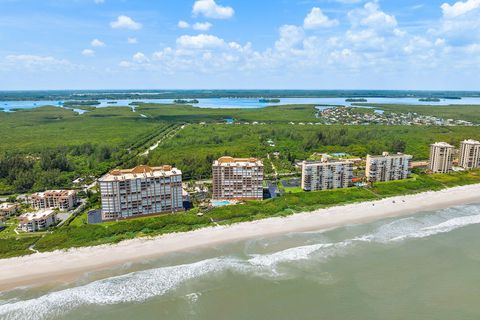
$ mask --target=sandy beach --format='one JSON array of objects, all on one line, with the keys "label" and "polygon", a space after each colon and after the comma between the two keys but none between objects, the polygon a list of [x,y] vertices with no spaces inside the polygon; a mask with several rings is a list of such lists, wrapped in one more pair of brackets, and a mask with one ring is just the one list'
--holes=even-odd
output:
[{"label": "sandy beach", "polygon": [[393,197],[376,201],[359,203],[323,209],[312,212],[296,214],[285,218],[274,218],[226,226],[207,228],[185,233],[171,234],[148,239],[144,238],[125,241],[118,244],[89,247],[44,253],[38,253],[28,256],[0,260],[0,290],[4,291],[23,286],[39,285],[54,282],[67,282],[74,281],[80,277],[86,272],[96,271],[113,267],[126,263],[151,259],[169,253],[251,238],[272,236],[285,233],[331,229],[351,224],[365,223],[384,218],[406,215],[471,203],[480,203],[480,184],[448,189],[436,192],[428,192],[414,195]]}]

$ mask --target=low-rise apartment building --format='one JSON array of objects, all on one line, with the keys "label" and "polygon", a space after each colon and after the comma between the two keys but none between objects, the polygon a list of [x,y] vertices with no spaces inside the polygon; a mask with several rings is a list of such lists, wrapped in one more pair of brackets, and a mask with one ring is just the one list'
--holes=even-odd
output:
[{"label": "low-rise apartment building", "polygon": [[57,222],[56,212],[52,209],[46,209],[35,212],[33,212],[22,214],[19,218],[19,222],[18,229],[27,232],[33,232],[45,230]]},{"label": "low-rise apartment building", "polygon": [[373,156],[371,155],[367,155],[366,164],[366,177],[369,182],[381,182],[398,180],[407,179],[411,173],[411,161],[413,157],[402,153],[390,154],[385,152],[381,155]]},{"label": "low-rise apartment building", "polygon": [[475,140],[469,139],[471,140],[465,140],[461,142],[460,149],[459,166],[465,169],[472,169],[480,167],[480,142]]},{"label": "low-rise apartment building", "polygon": [[213,199],[218,200],[263,200],[263,164],[261,160],[254,158],[235,158],[226,156],[214,161],[212,168]]},{"label": "low-rise apartment building", "polygon": [[5,202],[7,203],[1,203],[0,206],[0,221],[6,220],[6,218],[18,212],[19,208],[19,205],[15,203],[11,203]]},{"label": "low-rise apartment building", "polygon": [[35,209],[45,209],[56,208],[62,210],[70,210],[74,208],[77,203],[77,196],[76,191],[72,190],[48,190],[48,191],[36,193],[32,194],[28,199],[28,203]]},{"label": "low-rise apartment building", "polygon": [[102,207],[102,220],[110,220],[127,218],[164,213],[178,212],[183,210],[182,188],[182,172],[176,168],[166,165],[160,167],[138,166],[132,169],[120,170],[114,170],[99,179]]},{"label": "low-rise apartment building", "polygon": [[448,173],[452,171],[454,150],[454,146],[451,145],[445,142],[436,142],[438,143],[431,144],[430,147],[429,170],[435,173]]},{"label": "low-rise apartment building", "polygon": [[328,161],[326,158],[321,161],[306,161],[302,162],[302,175],[301,186],[304,191],[313,191],[353,187],[353,162],[349,161]]}]

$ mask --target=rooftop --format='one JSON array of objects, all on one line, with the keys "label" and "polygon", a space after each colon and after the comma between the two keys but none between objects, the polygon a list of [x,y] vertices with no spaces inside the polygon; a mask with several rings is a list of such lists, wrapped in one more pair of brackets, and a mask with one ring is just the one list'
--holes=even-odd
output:
[{"label": "rooftop", "polygon": [[353,164],[353,162],[348,160],[336,160],[326,159],[327,158],[320,160],[310,160],[304,161],[303,160],[302,165],[310,166],[329,165],[349,164]]},{"label": "rooftop", "polygon": [[40,197],[51,196],[68,196],[76,193],[76,191],[74,190],[46,190],[48,191],[34,193],[32,196]]},{"label": "rooftop", "polygon": [[167,177],[179,175],[183,173],[179,170],[169,165],[166,165],[158,167],[152,167],[143,165],[130,169],[117,169],[113,170],[98,180],[101,181],[107,181],[126,180],[130,180],[138,178],[157,177]]},{"label": "rooftop", "polygon": [[470,139],[462,141],[463,144],[469,144],[480,145],[480,142],[476,140]]},{"label": "rooftop", "polygon": [[19,218],[22,223],[25,223],[36,220],[41,220],[46,218],[56,213],[53,209],[44,209],[46,210],[41,210],[39,211],[26,213],[22,214]]},{"label": "rooftop", "polygon": [[367,155],[367,157],[375,159],[388,158],[393,158],[406,157],[413,158],[413,156],[411,155],[406,154],[402,153],[391,154],[388,152],[383,152],[383,154],[381,155]]},{"label": "rooftop", "polygon": [[18,204],[13,203],[9,203],[7,202],[5,203],[1,203],[0,206],[0,210],[8,210],[18,206]]},{"label": "rooftop", "polygon": [[437,142],[433,144],[430,145],[432,146],[439,147],[454,148],[453,146],[445,142]]},{"label": "rooftop", "polygon": [[215,166],[221,165],[219,166],[263,166],[263,165],[262,161],[256,158],[235,158],[227,156],[224,156],[213,162]]}]

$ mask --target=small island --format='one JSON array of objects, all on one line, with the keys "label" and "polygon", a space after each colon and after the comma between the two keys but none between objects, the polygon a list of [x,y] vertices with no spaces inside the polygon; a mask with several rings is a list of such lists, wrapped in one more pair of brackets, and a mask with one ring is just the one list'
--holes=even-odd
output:
[{"label": "small island", "polygon": [[368,100],[364,98],[348,98],[344,101],[349,102],[368,102]]},{"label": "small island", "polygon": [[200,102],[196,99],[189,100],[181,99],[175,99],[174,102],[176,104],[197,104]]},{"label": "small island", "polygon": [[77,101],[73,100],[71,101],[65,101],[63,104],[64,107],[68,107],[83,106],[93,106],[102,104],[100,102],[95,100],[89,101]]},{"label": "small island", "polygon": [[444,99],[453,100],[461,100],[462,98],[463,97],[451,96],[445,96]]},{"label": "small island", "polygon": [[117,104],[117,101],[109,101],[106,103],[111,104]]},{"label": "small island", "polygon": [[440,98],[430,97],[428,98],[420,98],[419,101],[422,102],[440,102],[441,100]]},{"label": "small island", "polygon": [[140,101],[132,101],[134,102],[130,102],[129,105],[130,106],[138,106],[143,104],[146,102]]},{"label": "small island", "polygon": [[258,102],[263,103],[278,103],[282,100],[275,98],[269,99],[263,98],[262,98],[258,100],[260,101]]}]

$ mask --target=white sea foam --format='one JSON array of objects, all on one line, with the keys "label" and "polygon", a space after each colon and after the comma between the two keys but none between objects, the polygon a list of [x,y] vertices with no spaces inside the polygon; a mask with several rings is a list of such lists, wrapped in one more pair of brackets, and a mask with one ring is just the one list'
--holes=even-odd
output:
[{"label": "white sea foam", "polygon": [[208,274],[223,271],[230,268],[240,271],[245,267],[235,259],[217,258],[179,266],[166,267],[143,271],[97,281],[83,286],[71,288],[47,294],[35,299],[14,302],[0,305],[0,319],[27,319],[31,320],[42,319],[59,316],[80,306],[89,304],[102,305],[144,301],[152,297],[163,295],[184,282]]},{"label": "white sea foam", "polygon": [[[480,223],[480,208],[475,206],[469,206],[467,207],[453,208],[442,210],[435,214],[416,217],[412,217],[395,220],[378,228],[372,235],[372,241],[383,243],[395,242],[410,239],[423,238],[452,231],[456,229]],[[463,215],[466,210],[469,215]]]},{"label": "white sea foam", "polygon": [[[444,233],[467,226],[480,223],[480,207],[471,207],[443,210],[434,214],[397,219],[381,225],[371,233],[358,236],[338,242],[320,243],[295,247],[280,251],[267,254],[252,254],[246,259],[227,257],[221,257],[188,264],[141,271],[97,281],[81,286],[50,293],[30,300],[19,300],[0,301],[0,319],[43,319],[61,316],[66,314],[70,311],[83,305],[103,305],[133,302],[141,302],[156,296],[162,296],[175,289],[184,282],[216,273],[220,273],[228,270],[238,273],[272,277],[276,278],[278,274],[276,268],[280,264],[293,264],[313,258],[321,261],[330,259],[335,256],[348,254],[356,246],[371,243],[385,244],[418,238],[422,238]],[[192,301],[198,298],[198,294],[187,296]]]},{"label": "white sea foam", "polygon": [[[253,254],[248,261],[255,266],[261,266],[273,268],[280,263],[286,263],[294,261],[307,260],[313,257],[317,259],[327,259],[347,252],[358,244],[374,242],[379,243],[388,243],[417,238],[422,238],[448,232],[466,226],[480,223],[480,211],[479,207],[473,207],[469,207],[448,209],[440,211],[434,214],[417,217],[417,216],[399,219],[384,224],[377,228],[374,232],[335,243],[323,243],[296,247],[268,254]],[[464,208],[474,215],[458,216],[458,213],[463,211]]]},{"label": "white sea foam", "polygon": [[339,249],[348,246],[352,242],[347,240],[343,242],[335,243],[318,244],[298,247],[291,248],[281,251],[270,254],[258,255],[253,255],[248,261],[253,265],[258,266],[271,267],[280,263],[285,262],[297,261],[302,260],[306,260],[310,258],[313,253],[317,253],[321,250],[325,259],[331,256],[336,255]]}]

